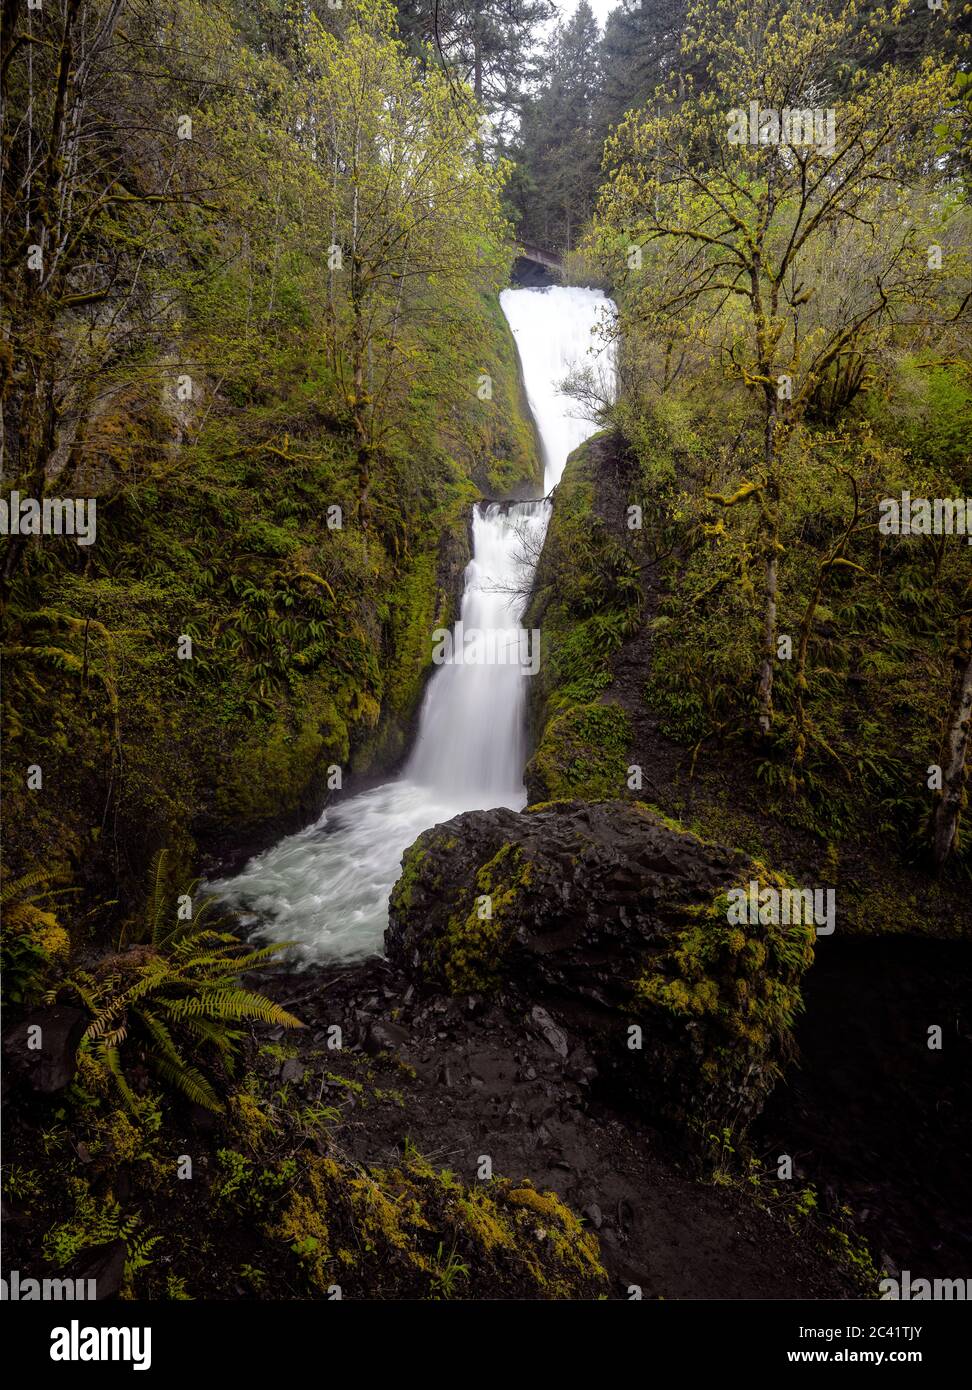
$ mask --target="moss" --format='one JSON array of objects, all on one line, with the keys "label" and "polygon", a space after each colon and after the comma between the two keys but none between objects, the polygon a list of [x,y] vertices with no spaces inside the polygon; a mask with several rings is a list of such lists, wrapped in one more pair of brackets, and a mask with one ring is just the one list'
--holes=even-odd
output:
[{"label": "moss", "polygon": [[568,1296],[569,1285],[577,1278],[599,1280],[606,1276],[600,1261],[598,1242],[592,1232],[586,1232],[575,1214],[552,1191],[539,1193],[527,1179],[515,1186],[511,1183],[503,1185],[499,1199],[504,1204],[528,1212],[543,1223],[540,1229],[540,1238],[550,1240],[564,1283],[556,1296]]},{"label": "moss", "polygon": [[421,865],[430,852],[428,840],[431,832],[425,832],[406,852],[403,858],[401,874],[395,884],[390,897],[390,906],[392,911],[405,912],[410,908],[415,887],[421,875]]},{"label": "moss", "polygon": [[689,836],[699,842],[703,838],[687,826],[683,822],[664,813],[656,804],[648,802],[639,802],[638,804],[648,810],[654,818],[667,828],[681,835]]},{"label": "moss", "polygon": [[271,1137],[274,1131],[272,1118],[265,1110],[257,1096],[247,1089],[241,1089],[234,1092],[229,1098],[227,1106],[227,1121],[231,1132],[236,1139],[252,1152],[260,1153]]},{"label": "moss", "polygon": [[624,795],[627,787],[628,750],[631,742],[631,726],[626,712],[617,704],[588,704],[571,707],[547,722],[541,741],[528,767],[527,777],[531,790],[546,800],[584,799],[591,800],[606,799]]},{"label": "moss", "polygon": [[[57,913],[38,906],[33,902],[21,899],[8,901],[3,905],[0,940],[4,1004],[28,1003],[38,999],[63,973],[70,955],[71,941],[67,928],[59,919]],[[27,883],[22,890],[25,896],[43,896],[43,890],[38,894],[38,886]]]},{"label": "moss", "polygon": [[[304,721],[296,732],[292,732],[282,717],[236,749],[233,760],[218,785],[215,808],[220,819],[241,827],[258,825],[277,815],[295,809],[317,776],[323,785],[325,768],[331,764],[346,766],[350,755],[349,725],[326,696],[320,695],[309,701]],[[377,716],[376,704],[369,715],[373,721]]]},{"label": "moss", "polygon": [[305,1172],[301,1189],[291,1192],[279,1218],[267,1228],[267,1234],[273,1239],[284,1242],[299,1262],[310,1284],[319,1292],[325,1292],[333,1281],[330,1272],[332,1254],[330,1229],[327,1218],[332,1175],[324,1162],[312,1160]]},{"label": "moss", "polygon": [[387,1172],[381,1171],[356,1177],[348,1185],[351,1206],[355,1217],[355,1224],[367,1254],[383,1247],[407,1251],[413,1243],[415,1231],[432,1229],[423,1214],[417,1194],[401,1168]]},{"label": "moss", "polygon": [[525,624],[540,627],[542,652],[540,671],[530,690],[531,717],[537,733],[536,751],[525,773],[530,802],[571,798],[599,799],[627,794],[627,753],[631,740],[630,722],[622,707],[603,698],[612,680],[611,657],[639,625],[641,596],[639,574],[630,551],[612,533],[599,512],[600,456],[606,437],[595,435],[570,456],[554,500],[554,507]]},{"label": "moss", "polygon": [[478,460],[472,475],[487,497],[500,499],[515,495],[528,496],[539,495],[542,489],[543,469],[541,450],[523,384],[515,341],[496,296],[483,296],[483,311],[490,338],[490,360],[485,368],[493,379],[493,395],[480,414],[474,444]]},{"label": "moss", "polygon": [[[401,1159],[379,1166],[365,1165],[342,1150],[331,1132],[341,1119],[334,1109],[280,1104],[275,1079],[246,1071],[229,1097],[208,1145],[194,1144],[194,1182],[179,1182],[174,1159],[185,1147],[184,1116],[163,1111],[151,1093],[139,1099],[139,1113],[131,1116],[107,1104],[100,1061],[92,1060],[69,1097],[72,1142],[59,1147],[60,1181],[37,1188],[28,1172],[12,1167],[7,1190],[31,1198],[29,1243],[60,1269],[87,1250],[119,1237],[127,1243],[126,1297],[166,1298],[190,1289],[195,1297],[240,1297],[239,1279],[259,1298],[276,1298],[283,1287],[297,1297],[327,1298],[335,1285],[352,1298],[589,1298],[605,1291],[597,1240],[553,1194],[535,1192],[526,1179],[468,1183],[456,1172],[438,1168],[406,1140]],[[368,1065],[351,1085],[363,1103],[382,1098]],[[124,1172],[124,1200],[113,1195]]]},{"label": "moss", "polygon": [[24,937],[53,964],[63,964],[67,959],[70,949],[70,938],[66,927],[60,923],[55,913],[43,910],[29,903],[22,903],[6,910],[4,923],[5,929]]},{"label": "moss", "polygon": [[515,1249],[515,1237],[508,1222],[504,1221],[495,1201],[489,1196],[486,1190],[473,1188],[468,1195],[458,1198],[455,1208],[456,1225],[463,1230],[486,1254],[493,1255],[497,1250]]},{"label": "moss", "polygon": [[[466,1187],[449,1170],[438,1171],[412,1148],[400,1164],[390,1168],[361,1170],[333,1156],[310,1159],[299,1189],[289,1195],[282,1215],[266,1231],[275,1240],[284,1242],[314,1291],[324,1294],[332,1285],[369,1280],[372,1295],[390,1295],[395,1289],[420,1297],[435,1297],[443,1287],[442,1251],[452,1250],[448,1265],[464,1272],[463,1291],[472,1296],[485,1287],[511,1285],[545,1299],[587,1296],[606,1282],[596,1238],[553,1193],[537,1193],[527,1181],[516,1183],[500,1178],[486,1186]],[[353,1233],[354,1245],[334,1244],[337,1231]],[[454,1280],[444,1283],[454,1293],[458,1287]]]},{"label": "moss", "polygon": [[[509,913],[521,892],[531,884],[532,866],[519,849],[505,844],[491,860],[480,867],[476,876],[474,901],[465,916],[461,911],[450,916],[446,933],[437,943],[433,959],[428,964],[429,972],[443,975],[451,991],[455,993],[488,992],[498,983],[511,928]],[[485,909],[484,898],[488,898],[488,916],[482,915]]]},{"label": "moss", "polygon": [[410,714],[420,694],[422,677],[428,668],[430,656],[430,634],[440,618],[445,619],[449,614],[441,611],[445,598],[437,590],[435,557],[430,551],[413,558],[389,597],[389,615],[398,635],[395,658],[385,673],[385,702],[390,711],[399,716]]},{"label": "moss", "polygon": [[[722,891],[710,902],[686,911],[686,928],[674,935],[667,950],[652,958],[650,969],[634,981],[632,1010],[658,1011],[676,1020],[696,1021],[704,1027],[695,1033],[694,1048],[710,1096],[690,1123],[696,1129],[710,1129],[714,1111],[748,1086],[751,1075],[758,1076],[761,1093],[769,1089],[779,1072],[779,1062],[792,1050],[792,1028],[803,1003],[799,985],[804,970],[812,963],[815,935],[812,924],[755,924],[742,927],[728,922],[728,892]],[[762,887],[781,888],[793,886],[790,880],[757,862],[738,877],[742,887],[755,877]]]}]

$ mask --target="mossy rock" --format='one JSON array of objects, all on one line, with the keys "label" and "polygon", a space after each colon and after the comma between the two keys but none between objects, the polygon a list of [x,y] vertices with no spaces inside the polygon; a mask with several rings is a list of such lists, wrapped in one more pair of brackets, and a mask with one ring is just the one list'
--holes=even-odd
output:
[{"label": "mossy rock", "polygon": [[569,707],[548,721],[540,743],[524,773],[530,802],[579,798],[594,800],[621,796],[625,791],[628,768],[628,751],[631,740],[630,720],[621,705],[593,703]]},{"label": "mossy rock", "polygon": [[598,802],[554,801],[517,813],[505,809],[467,813],[424,833],[405,855],[402,877],[392,894],[386,945],[391,960],[430,988],[455,993],[504,991],[522,996],[525,1007],[543,1003],[574,1043],[581,1043],[597,1058],[603,1081],[626,1091],[652,1114],[702,1139],[714,1130],[737,1127],[758,1112],[792,1050],[792,1028],[801,1006],[800,979],[813,957],[813,925],[772,923],[737,926],[728,918],[729,891],[753,881],[781,890],[789,881],[739,851],[709,843],[638,802],[610,800]]},{"label": "mossy rock", "polygon": [[[304,720],[296,731],[292,731],[287,720],[281,717],[267,728],[260,728],[250,739],[238,746],[217,789],[216,812],[219,821],[246,829],[269,822],[277,816],[314,803],[326,782],[326,767],[331,764],[346,766],[349,755],[349,730],[347,721],[328,698],[322,694],[307,701]],[[377,718],[377,705],[371,719]]]}]

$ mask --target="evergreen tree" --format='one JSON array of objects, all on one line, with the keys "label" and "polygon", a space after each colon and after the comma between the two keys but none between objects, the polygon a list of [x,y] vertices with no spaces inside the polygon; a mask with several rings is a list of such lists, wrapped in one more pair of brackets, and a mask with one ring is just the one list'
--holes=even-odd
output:
[{"label": "evergreen tree", "polygon": [[599,179],[601,142],[595,129],[601,83],[598,28],[588,0],[582,0],[571,18],[557,27],[551,46],[549,82],[525,105],[521,128],[520,176],[512,191],[518,208],[520,234],[549,248],[565,251],[577,242],[579,230],[591,215]]},{"label": "evergreen tree", "polygon": [[460,80],[470,85],[478,101],[493,115],[502,118],[520,109],[525,85],[532,68],[531,52],[540,26],[553,17],[556,7],[551,0],[397,0],[399,32],[413,53],[431,48],[441,62],[453,69]]},{"label": "evergreen tree", "polygon": [[688,0],[624,0],[608,15],[601,44],[603,84],[599,109],[599,134],[603,141],[611,128],[619,123],[628,111],[643,106],[652,96],[658,87],[685,76],[684,56],[681,51],[681,40]]}]

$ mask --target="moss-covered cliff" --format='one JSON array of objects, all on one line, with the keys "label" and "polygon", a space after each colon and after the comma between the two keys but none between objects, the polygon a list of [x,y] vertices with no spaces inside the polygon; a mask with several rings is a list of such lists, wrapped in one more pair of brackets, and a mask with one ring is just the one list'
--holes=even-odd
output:
[{"label": "moss-covered cliff", "polygon": [[638,627],[642,601],[636,560],[617,521],[617,498],[613,510],[604,487],[613,470],[614,446],[609,436],[597,435],[573,453],[555,493],[552,516],[536,574],[533,597],[523,622],[540,628],[542,658],[537,679],[530,686],[530,708],[536,748],[524,775],[531,802],[578,797],[594,799],[625,794],[632,728],[625,710],[611,698],[611,657]]},{"label": "moss-covered cliff", "polygon": [[[834,731],[813,757],[819,769],[798,788],[793,780],[793,713],[790,662],[781,659],[778,680],[781,733],[772,745],[755,743],[736,718],[750,696],[737,646],[743,629],[731,616],[745,600],[740,579],[716,578],[722,540],[694,522],[690,497],[705,458],[706,442],[693,433],[691,457],[678,447],[687,430],[663,410],[631,439],[605,431],[572,453],[558,488],[527,622],[540,626],[544,659],[529,692],[535,749],[525,773],[530,801],[621,796],[648,801],[705,836],[736,846],[805,880],[837,889],[839,931],[866,934],[913,932],[957,936],[968,921],[962,906],[966,851],[944,876],[934,877],[922,861],[922,838],[933,798],[925,784],[949,704],[949,683],[943,668],[949,645],[931,623],[919,625],[909,639],[922,664],[941,673],[938,683],[920,683],[910,674],[900,626],[890,624],[890,589],[882,598],[861,579],[833,580],[834,587],[862,583],[865,592],[840,599],[855,632],[839,636],[833,606],[815,615],[807,649],[834,664],[804,691],[817,731]],[[807,520],[797,578],[810,587],[826,554],[828,527]],[[889,583],[905,581],[904,558],[888,557]],[[906,609],[910,590],[897,601]]]},{"label": "moss-covered cliff", "polygon": [[[334,779],[387,771],[404,752],[430,668],[430,631],[454,618],[469,552],[470,507],[482,489],[535,488],[539,465],[531,428],[522,413],[515,347],[495,297],[484,296],[474,333],[495,384],[491,400],[478,400],[474,378],[448,440],[434,424],[434,407],[419,399],[404,420],[402,439],[375,460],[367,519],[359,514],[357,459],[346,421],[322,407],[334,388],[313,359],[270,402],[220,399],[178,421],[122,397],[109,401],[100,417],[98,544],[86,553],[65,537],[39,545],[13,586],[7,612],[7,753],[4,770],[7,860],[13,873],[42,866],[108,898],[139,891],[153,850],[165,844],[185,874],[199,855],[248,846],[317,813]],[[28,787],[30,767],[39,769],[40,786]]]}]

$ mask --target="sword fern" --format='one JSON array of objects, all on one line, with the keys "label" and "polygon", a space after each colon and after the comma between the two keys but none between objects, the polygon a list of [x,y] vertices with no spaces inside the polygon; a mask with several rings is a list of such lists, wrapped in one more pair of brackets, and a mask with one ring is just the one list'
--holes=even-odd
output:
[{"label": "sword fern", "polygon": [[143,924],[145,942],[104,958],[93,970],[78,970],[48,994],[50,999],[69,994],[79,1000],[91,1015],[83,1041],[103,1062],[113,1076],[123,1101],[132,1108],[137,1100],[122,1063],[122,1050],[128,1057],[137,1052],[164,1084],[183,1093],[188,1099],[211,1110],[220,1111],[219,1073],[230,1073],[242,1034],[240,1023],[259,1022],[295,1029],[304,1025],[272,999],[241,984],[243,973],[266,966],[282,946],[251,948],[233,934],[208,925],[209,902],[194,908],[191,916],[181,920],[166,883],[164,850],[153,861]]}]

